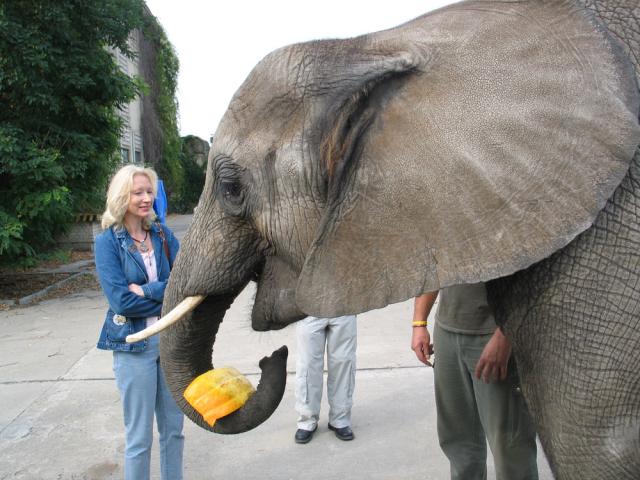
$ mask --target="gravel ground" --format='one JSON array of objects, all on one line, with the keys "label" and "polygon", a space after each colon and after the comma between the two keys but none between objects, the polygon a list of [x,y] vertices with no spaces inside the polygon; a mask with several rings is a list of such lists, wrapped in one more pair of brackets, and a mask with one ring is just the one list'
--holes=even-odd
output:
[{"label": "gravel ground", "polygon": [[[51,260],[46,262],[42,262],[36,267],[27,270],[7,269],[0,270],[0,310],[5,310],[12,307],[11,302],[38,292],[72,276],[75,272],[65,272],[51,271],[67,264],[60,260]],[[93,275],[82,275],[53,289],[45,296],[37,301],[65,296],[83,290],[99,290],[100,286]],[[69,264],[84,260],[93,260],[93,252],[77,252],[73,251],[70,256]],[[92,268],[81,268],[80,271],[93,272]],[[9,301],[3,304],[2,300]]]}]

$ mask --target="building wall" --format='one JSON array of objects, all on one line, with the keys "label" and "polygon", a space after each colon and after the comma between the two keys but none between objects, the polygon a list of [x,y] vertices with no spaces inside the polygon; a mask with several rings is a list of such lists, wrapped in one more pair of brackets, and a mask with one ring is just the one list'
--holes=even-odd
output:
[{"label": "building wall", "polygon": [[[118,112],[123,121],[123,129],[120,140],[120,150],[121,160],[123,164],[130,163],[143,164],[145,159],[142,137],[142,119],[143,109],[141,97],[137,97]],[[136,54],[136,58],[130,59],[117,49],[110,48],[109,50],[114,57],[121,70],[130,76],[140,76],[139,58],[141,34],[139,30],[134,30],[130,36],[129,41],[129,48]]]}]

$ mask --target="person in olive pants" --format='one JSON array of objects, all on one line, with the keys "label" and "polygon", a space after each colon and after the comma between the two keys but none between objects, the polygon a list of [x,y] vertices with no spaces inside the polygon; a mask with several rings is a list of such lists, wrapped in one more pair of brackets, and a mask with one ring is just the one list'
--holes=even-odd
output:
[{"label": "person in olive pants", "polygon": [[[536,434],[524,400],[509,380],[514,363],[509,361],[512,346],[496,325],[493,313],[487,302],[485,285],[481,283],[444,288],[440,293],[440,303],[436,313],[434,340],[437,361],[434,370],[438,436],[441,448],[450,462],[451,480],[483,480],[487,478],[486,445],[488,441],[493,455],[497,480],[538,480]],[[434,291],[415,298],[412,343],[412,348],[421,362],[428,364],[432,352],[426,320],[439,293]]]}]

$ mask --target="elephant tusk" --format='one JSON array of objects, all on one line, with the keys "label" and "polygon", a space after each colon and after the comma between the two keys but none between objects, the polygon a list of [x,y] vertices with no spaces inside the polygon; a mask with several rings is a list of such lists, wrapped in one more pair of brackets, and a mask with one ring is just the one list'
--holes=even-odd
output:
[{"label": "elephant tusk", "polygon": [[167,314],[152,325],[141,331],[127,336],[125,341],[128,343],[134,343],[145,339],[160,332],[174,323],[181,319],[187,314],[197,307],[206,297],[204,296],[191,296],[186,298],[175,307]]}]

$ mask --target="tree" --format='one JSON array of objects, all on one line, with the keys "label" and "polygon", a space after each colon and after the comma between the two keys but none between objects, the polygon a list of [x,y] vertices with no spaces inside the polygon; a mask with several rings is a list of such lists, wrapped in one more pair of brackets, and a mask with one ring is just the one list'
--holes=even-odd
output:
[{"label": "tree", "polygon": [[203,189],[206,177],[206,169],[209,150],[209,144],[204,140],[196,136],[189,135],[181,138],[181,143],[180,160],[183,172],[184,184],[181,195],[174,199],[173,204],[174,211],[186,213],[192,211],[197,204]]},{"label": "tree", "polygon": [[103,203],[104,186],[117,161],[116,155],[121,124],[116,110],[129,102],[140,90],[142,83],[120,71],[107,47],[119,48],[125,55],[132,56],[127,41],[131,30],[143,26],[144,8],[143,0],[101,0],[96,2],[81,0],[15,0],[0,3],[0,262],[30,255],[52,244],[56,235],[65,229],[75,212],[98,211]]}]

